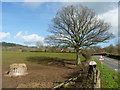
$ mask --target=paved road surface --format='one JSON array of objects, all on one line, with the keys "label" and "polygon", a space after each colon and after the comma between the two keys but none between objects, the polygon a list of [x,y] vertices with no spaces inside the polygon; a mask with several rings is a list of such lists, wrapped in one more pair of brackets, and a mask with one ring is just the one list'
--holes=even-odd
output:
[{"label": "paved road surface", "polygon": [[[109,67],[115,70],[115,71],[120,73],[120,65],[119,67],[118,65],[118,60],[106,57],[103,58],[106,60],[102,61],[103,63],[104,64]],[[101,55],[95,55],[94,57],[98,59],[100,56]],[[118,70],[118,66],[119,68]],[[120,61],[119,62],[120,64]]]}]

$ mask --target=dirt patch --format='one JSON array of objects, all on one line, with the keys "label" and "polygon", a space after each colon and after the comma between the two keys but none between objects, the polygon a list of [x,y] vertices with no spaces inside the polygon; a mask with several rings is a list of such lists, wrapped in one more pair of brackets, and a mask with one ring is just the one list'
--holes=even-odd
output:
[{"label": "dirt patch", "polygon": [[16,87],[19,88],[50,88],[55,86],[59,84],[51,82],[31,82],[33,83],[20,84]]},{"label": "dirt patch", "polygon": [[5,72],[8,70],[9,66],[10,65],[5,65],[3,66],[2,85],[3,83],[2,87],[5,88],[18,88],[16,87],[23,88],[29,88],[27,87],[32,88],[51,88],[61,83],[62,82],[63,82],[69,78],[67,77],[69,77],[74,73],[78,71],[79,70],[75,69],[75,66],[74,65],[70,66],[71,65],[64,65],[67,67],[60,67],[52,66],[36,65],[37,66],[31,65],[27,65],[28,69],[28,74],[27,76],[19,77],[10,77],[4,76]]}]

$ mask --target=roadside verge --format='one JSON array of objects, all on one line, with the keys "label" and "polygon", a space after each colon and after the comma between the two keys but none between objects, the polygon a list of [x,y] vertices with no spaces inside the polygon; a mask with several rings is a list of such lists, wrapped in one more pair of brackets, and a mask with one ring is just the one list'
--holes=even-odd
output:
[{"label": "roadside verge", "polygon": [[118,73],[108,67],[104,65],[103,64],[103,68],[101,65],[100,61],[99,61],[95,58],[93,56],[93,60],[97,62],[97,68],[100,70],[101,74],[101,88],[119,88],[120,89],[119,83],[120,85],[119,81],[120,77],[119,79],[120,75]]}]

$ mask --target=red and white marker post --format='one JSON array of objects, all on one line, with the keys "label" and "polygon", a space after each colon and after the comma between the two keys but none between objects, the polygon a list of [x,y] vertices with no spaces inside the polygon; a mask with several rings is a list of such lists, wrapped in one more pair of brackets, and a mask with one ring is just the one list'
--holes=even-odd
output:
[{"label": "red and white marker post", "polygon": [[103,67],[103,62],[102,61],[104,61],[105,60],[103,56],[101,55],[99,59],[98,60],[102,62],[101,63],[102,69]]}]

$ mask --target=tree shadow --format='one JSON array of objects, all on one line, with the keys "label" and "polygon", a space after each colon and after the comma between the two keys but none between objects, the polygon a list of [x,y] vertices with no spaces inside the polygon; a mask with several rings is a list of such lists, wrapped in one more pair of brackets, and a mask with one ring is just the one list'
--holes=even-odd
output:
[{"label": "tree shadow", "polygon": [[65,66],[65,64],[67,64],[74,65],[74,61],[76,60],[70,59],[62,59],[54,57],[55,58],[51,57],[44,57],[36,56],[34,57],[27,57],[27,61],[39,64],[48,65],[52,65],[61,66]]}]

